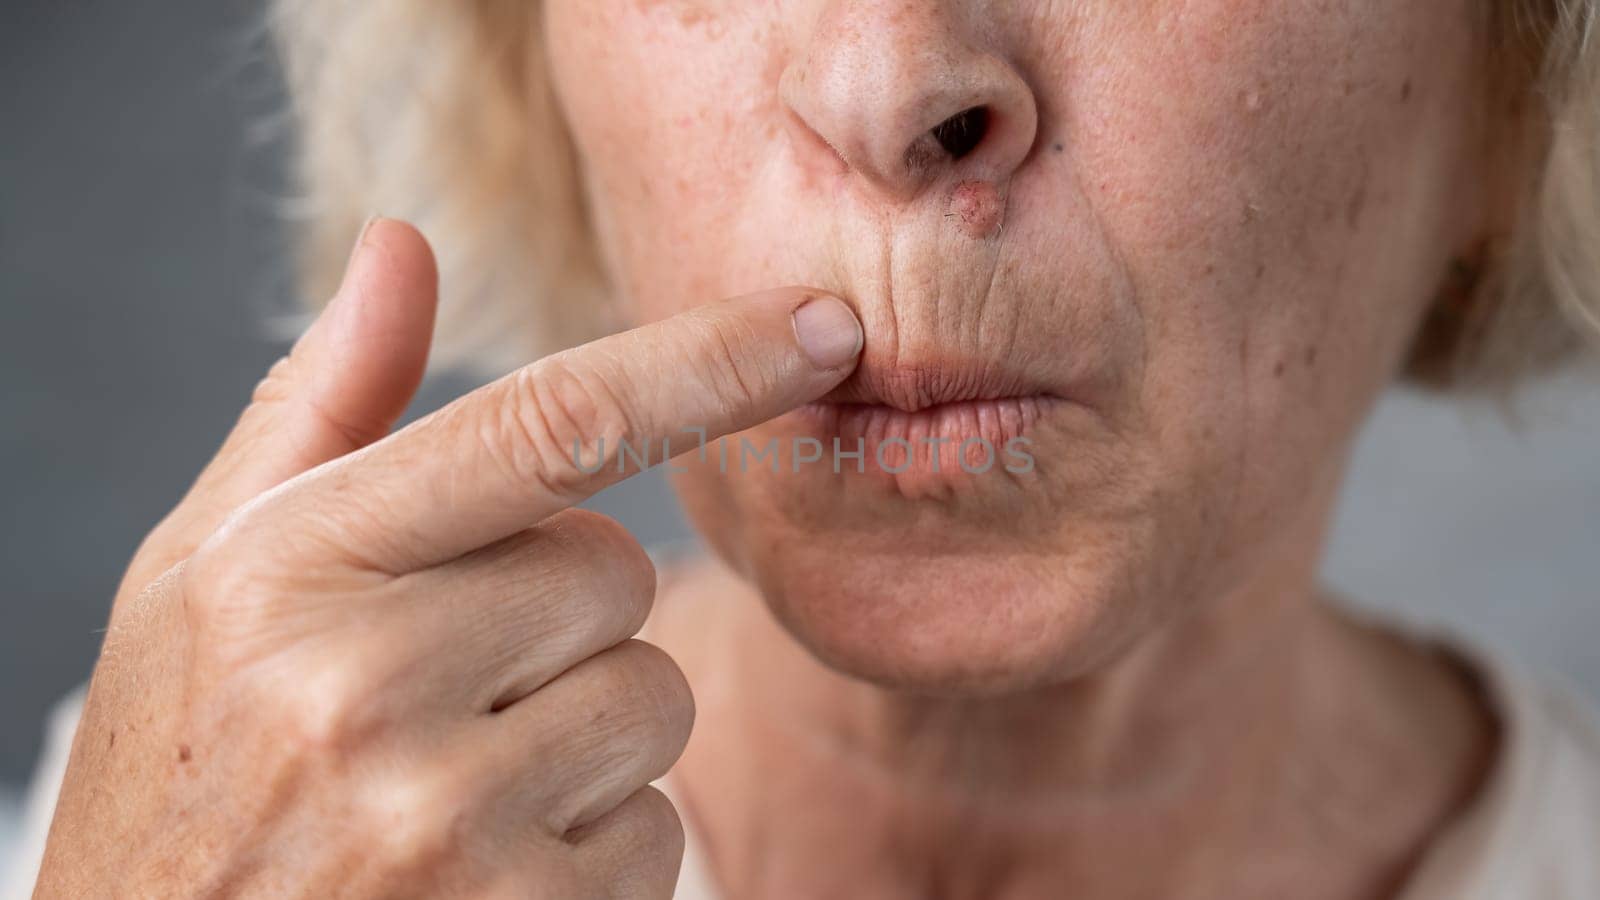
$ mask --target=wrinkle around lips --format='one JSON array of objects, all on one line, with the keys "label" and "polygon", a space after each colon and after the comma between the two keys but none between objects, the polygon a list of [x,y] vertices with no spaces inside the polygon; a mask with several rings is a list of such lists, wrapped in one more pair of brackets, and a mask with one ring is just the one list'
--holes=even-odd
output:
[{"label": "wrinkle around lips", "polygon": [[[867,333],[859,369],[822,400],[849,403],[876,403],[911,411],[942,402],[1038,395],[1055,396],[1102,411],[1121,405],[1138,361],[1140,337],[1128,314],[1133,291],[1099,229],[1067,229],[1040,214],[1059,178],[1046,170],[1027,170],[1000,183],[977,178],[925,193],[911,205],[888,206],[843,178],[808,182],[779,160],[761,171],[764,193],[797,198],[792,218],[777,241],[762,215],[735,218],[736,243],[763,250],[729,290],[781,283],[808,285],[840,296],[855,309]],[[989,239],[974,240],[961,216],[985,211],[966,208],[967,199],[995,188],[1003,207]],[[1074,190],[1072,221],[1092,221],[1089,198]]]}]

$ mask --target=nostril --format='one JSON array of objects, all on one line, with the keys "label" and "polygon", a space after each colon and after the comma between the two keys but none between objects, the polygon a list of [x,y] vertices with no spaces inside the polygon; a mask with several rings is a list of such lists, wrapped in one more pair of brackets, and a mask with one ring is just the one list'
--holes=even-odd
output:
[{"label": "nostril", "polygon": [[979,106],[970,108],[948,118],[932,129],[932,135],[952,158],[958,160],[971,153],[983,141],[989,126],[989,110],[985,107]]}]

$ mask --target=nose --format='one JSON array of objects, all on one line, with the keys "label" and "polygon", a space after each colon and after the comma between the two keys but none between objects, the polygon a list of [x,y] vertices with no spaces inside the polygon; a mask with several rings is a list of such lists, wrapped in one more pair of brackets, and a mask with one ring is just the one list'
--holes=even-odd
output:
[{"label": "nose", "polygon": [[791,136],[799,153],[814,163],[845,168],[883,198],[904,203],[918,195],[932,183],[946,178],[982,184],[1003,184],[1030,153],[1038,125],[1037,106],[1032,88],[1003,56],[984,45],[976,29],[963,22],[951,0],[827,0],[779,80],[779,93],[790,114]]}]

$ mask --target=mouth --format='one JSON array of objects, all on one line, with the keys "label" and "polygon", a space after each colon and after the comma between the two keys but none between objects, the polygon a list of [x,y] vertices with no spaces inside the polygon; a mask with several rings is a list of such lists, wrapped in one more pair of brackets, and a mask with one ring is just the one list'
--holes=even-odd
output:
[{"label": "mouth", "polygon": [[994,468],[1028,444],[1027,436],[1037,422],[1065,400],[1025,374],[994,364],[947,364],[925,367],[880,367],[864,362],[854,375],[829,394],[797,411],[812,433],[824,441],[837,440],[846,450],[862,449],[870,465],[894,474],[978,473]]},{"label": "mouth", "polygon": [[821,437],[838,438],[847,449],[860,445],[867,453],[882,457],[880,467],[893,470],[907,463],[912,467],[939,471],[939,459],[945,468],[988,468],[1002,451],[1018,447],[1018,442],[1059,398],[1040,395],[946,402],[911,411],[880,404],[816,402],[800,409]]},{"label": "mouth", "polygon": [[884,366],[865,358],[852,375],[816,403],[824,405],[873,407],[909,413],[935,412],[941,407],[979,407],[985,404],[1028,398],[1047,398],[1053,395],[1044,382],[1004,363],[982,360],[943,360],[934,364],[914,366]]}]

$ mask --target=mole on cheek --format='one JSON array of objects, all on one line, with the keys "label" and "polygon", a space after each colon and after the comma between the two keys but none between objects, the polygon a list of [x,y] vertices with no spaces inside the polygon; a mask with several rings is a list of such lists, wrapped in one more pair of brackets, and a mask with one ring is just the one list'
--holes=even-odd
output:
[{"label": "mole on cheek", "polygon": [[967,181],[958,185],[952,194],[949,204],[948,217],[953,218],[967,235],[974,239],[984,239],[998,233],[1004,217],[1004,201],[994,184],[987,181]]}]

